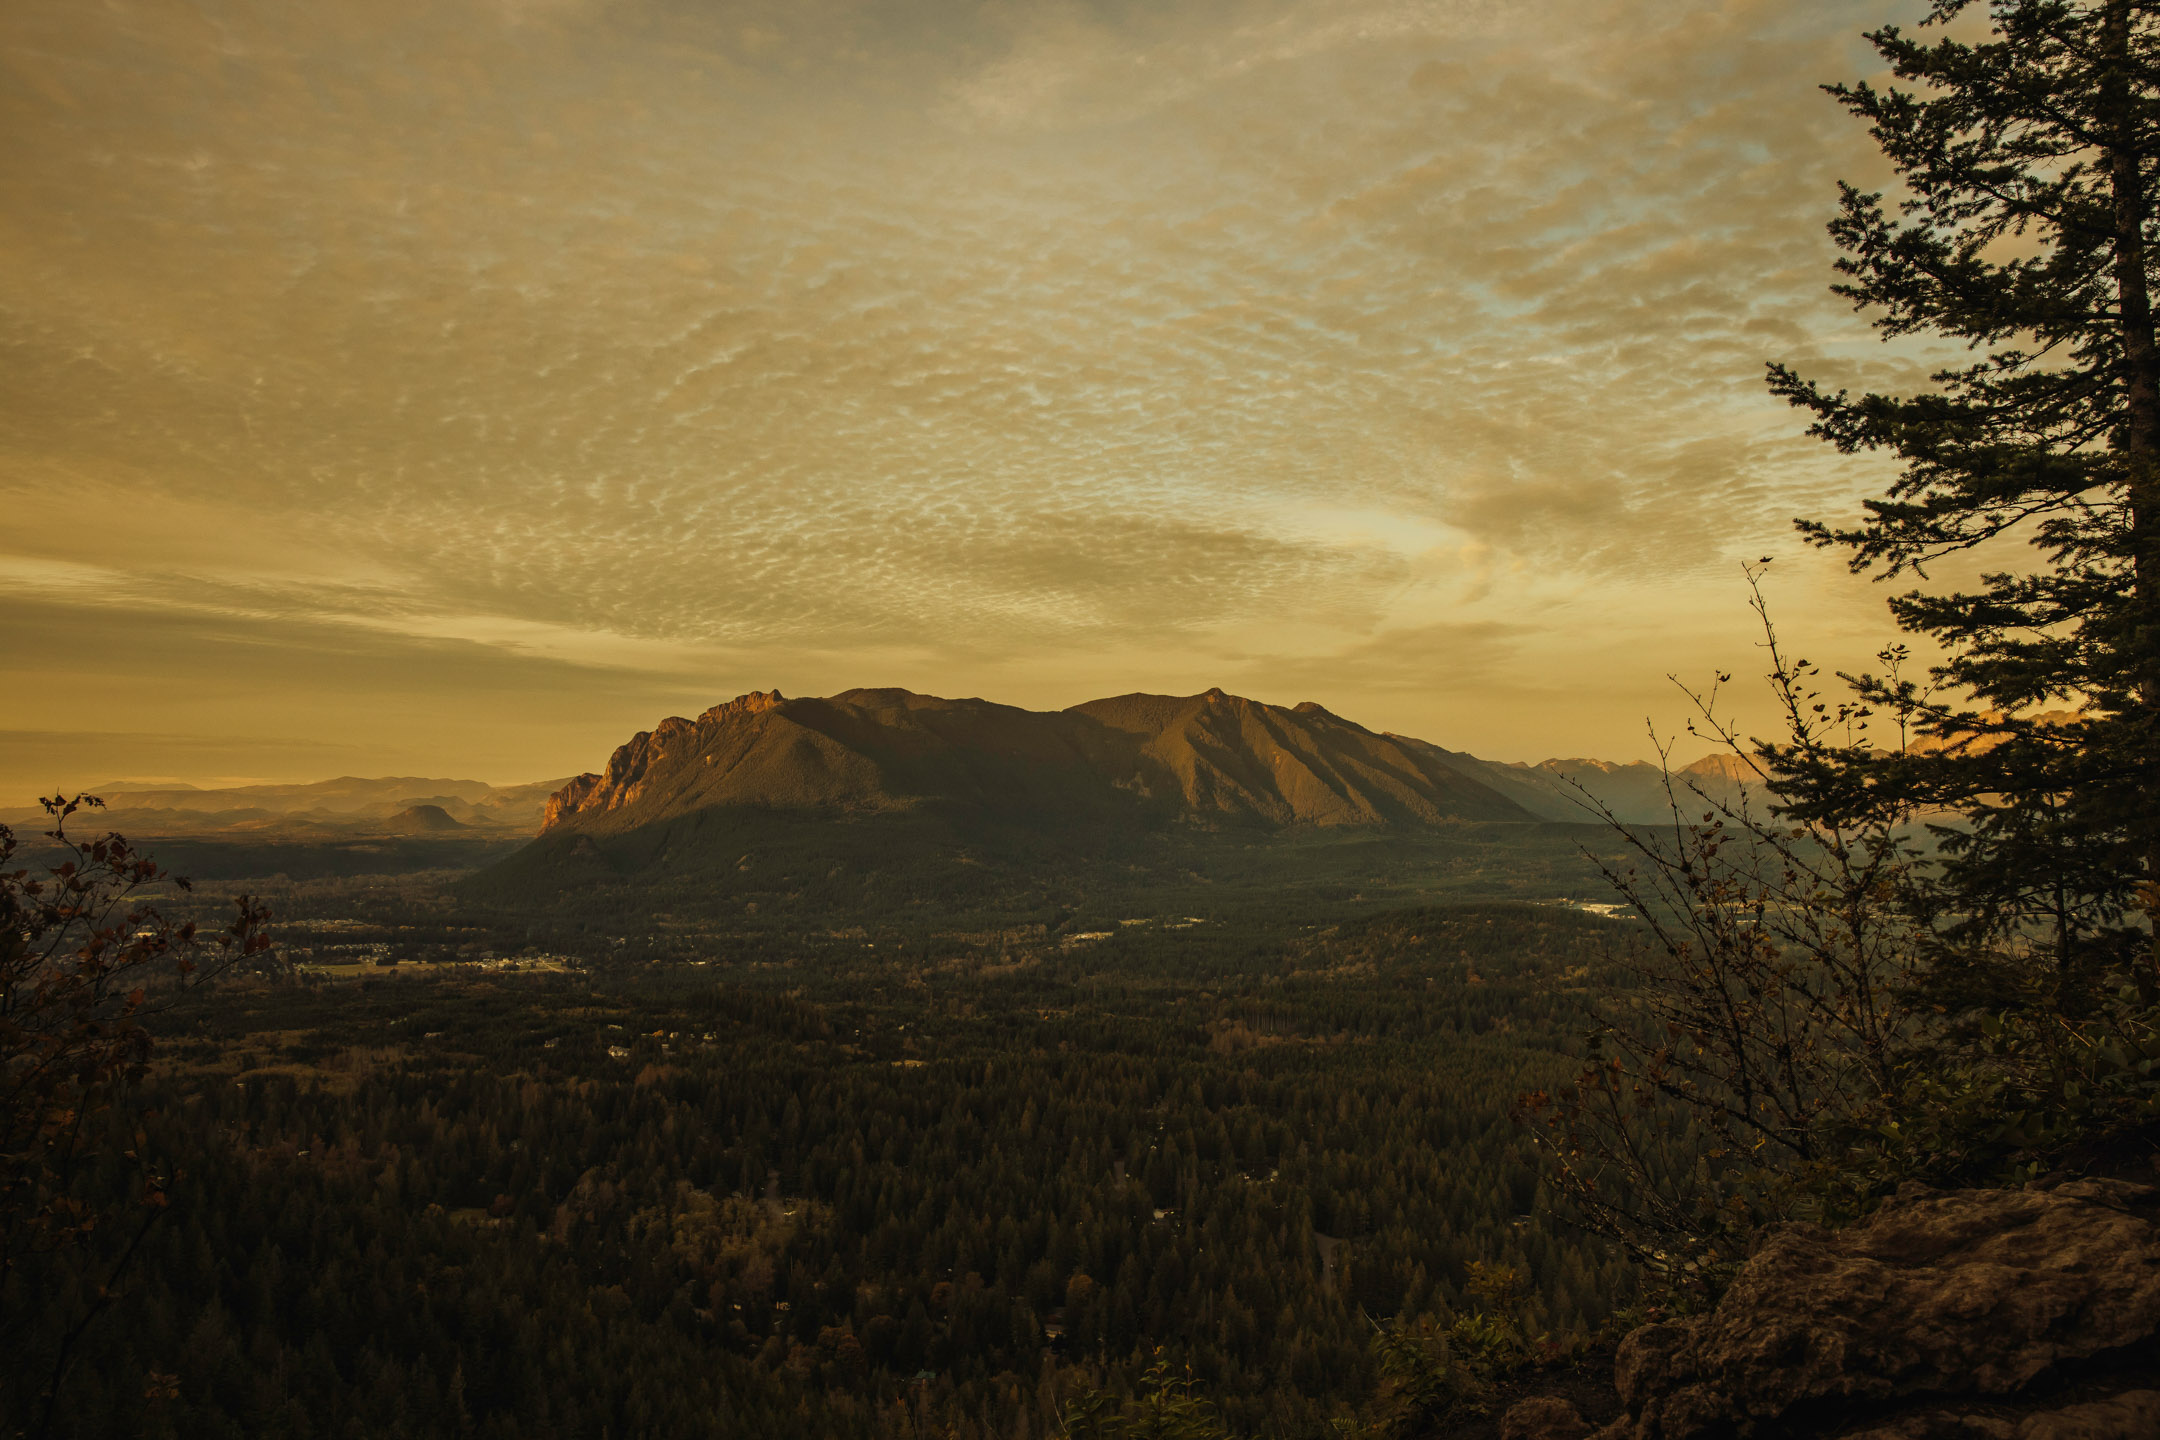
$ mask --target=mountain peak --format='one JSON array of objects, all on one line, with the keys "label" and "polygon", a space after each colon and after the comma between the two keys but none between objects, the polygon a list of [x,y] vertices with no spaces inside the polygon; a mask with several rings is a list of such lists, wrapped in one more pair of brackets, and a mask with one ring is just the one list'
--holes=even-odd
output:
[{"label": "mountain peak", "polygon": [[785,699],[776,687],[769,691],[752,691],[710,708],[698,717],[698,724],[714,723],[736,715],[761,713],[779,707]]}]

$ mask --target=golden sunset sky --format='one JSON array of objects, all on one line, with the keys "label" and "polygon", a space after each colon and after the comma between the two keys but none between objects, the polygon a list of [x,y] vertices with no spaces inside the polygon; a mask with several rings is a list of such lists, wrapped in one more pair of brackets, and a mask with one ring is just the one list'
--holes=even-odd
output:
[{"label": "golden sunset sky", "polygon": [[150,776],[209,782],[398,772],[518,782],[594,768],[631,731],[757,687],[813,695],[878,684],[1048,708],[1133,689],[1317,700],[1347,717],[1501,760],[1648,754],[1643,722],[1682,718],[1666,675],[1761,670],[1738,562],[1773,554],[1771,598],[1808,657],[1851,666],[1890,640],[1881,590],[1796,544],[1794,514],[1846,515],[1886,472],[1827,452],[1761,384],[1767,358],[1852,387],[1917,388],[1925,357],[1884,348],[1829,287],[1835,180],[1881,183],[1869,139],[1816,85],[1877,72],[1859,32],[1922,6],[1849,0],[995,0],[10,0],[0,13],[0,783],[8,793]]}]

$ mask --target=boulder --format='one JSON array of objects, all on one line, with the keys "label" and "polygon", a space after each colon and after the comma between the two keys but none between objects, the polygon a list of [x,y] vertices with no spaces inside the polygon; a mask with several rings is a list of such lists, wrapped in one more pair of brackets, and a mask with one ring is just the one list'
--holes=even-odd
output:
[{"label": "boulder", "polygon": [[1874,1440],[2004,1436],[2024,1440],[2066,1440],[2087,1434],[2160,1439],[2148,1390],[2129,1391],[2047,1410],[2028,1396],[2071,1369],[2112,1363],[2151,1376],[2153,1339],[2160,1326],[2160,1192],[2122,1180],[2092,1179],[2046,1189],[1937,1191],[1909,1184],[1866,1221],[1837,1233],[1799,1222],[1766,1227],[1736,1281],[1710,1314],[1637,1329],[1618,1347],[1613,1378],[1626,1414],[1598,1432],[1597,1440],[1710,1440],[1753,1432],[1797,1435],[1866,1434]]},{"label": "boulder", "polygon": [[1844,1433],[1842,1440],[2160,1440],[2160,1391],[2135,1389],[2102,1399],[2016,1413],[1987,1413],[1957,1408],[1925,1410],[1903,1414],[1886,1423]]},{"label": "boulder", "polygon": [[1517,1402],[1506,1411],[1500,1426],[1500,1440],[1580,1440],[1589,1434],[1590,1428],[1572,1403],[1557,1396],[1535,1396]]}]

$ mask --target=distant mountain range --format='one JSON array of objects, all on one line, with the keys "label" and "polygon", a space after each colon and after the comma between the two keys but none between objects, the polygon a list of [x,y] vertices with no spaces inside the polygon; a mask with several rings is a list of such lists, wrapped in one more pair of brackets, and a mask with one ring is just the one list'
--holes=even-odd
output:
[{"label": "distant mountain range", "polygon": [[1699,815],[1704,798],[1728,802],[1761,785],[1753,771],[1738,756],[1713,754],[1671,770],[1645,762],[1617,763],[1585,758],[1551,759],[1535,764],[1486,762],[1467,755],[1451,755],[1450,759],[1543,819],[1562,821],[1602,820],[1601,805],[1616,819],[1631,824],[1670,822],[1676,801],[1683,815]]},{"label": "distant mountain range", "polygon": [[[309,784],[273,784],[207,789],[183,785],[146,786],[124,781],[86,788],[105,802],[93,825],[135,836],[229,837],[268,840],[340,840],[384,836],[469,834],[495,838],[533,835],[540,827],[549,796],[567,783],[560,780],[500,788],[477,781],[412,777],[340,778]],[[19,830],[43,828],[43,811],[18,810],[0,815]]]}]

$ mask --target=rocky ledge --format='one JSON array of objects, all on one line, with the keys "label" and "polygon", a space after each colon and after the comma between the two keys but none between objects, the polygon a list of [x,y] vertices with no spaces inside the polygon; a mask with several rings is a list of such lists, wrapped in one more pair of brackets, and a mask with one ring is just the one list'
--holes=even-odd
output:
[{"label": "rocky ledge", "polygon": [[1595,1430],[1565,1401],[1545,1396],[1519,1402],[1502,1418],[1502,1440],[1816,1440],[2160,1440],[2160,1190],[2118,1179],[2086,1179],[2016,1190],[1937,1191],[1910,1184],[1863,1223],[1835,1233],[1802,1223],[1767,1227],[1730,1290],[1710,1314],[1636,1329],[1617,1348],[1613,1377],[1625,1414]]}]

